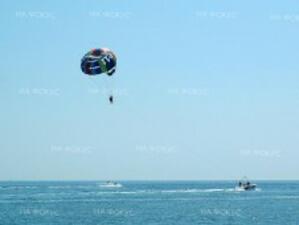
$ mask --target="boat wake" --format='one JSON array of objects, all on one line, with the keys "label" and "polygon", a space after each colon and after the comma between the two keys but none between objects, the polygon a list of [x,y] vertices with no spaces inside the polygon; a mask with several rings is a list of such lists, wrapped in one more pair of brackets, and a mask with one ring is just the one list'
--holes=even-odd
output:
[{"label": "boat wake", "polygon": [[[213,189],[179,189],[159,190],[145,190],[125,191],[105,191],[97,192],[98,195],[105,194],[122,194],[126,195],[135,194],[186,194],[207,193],[219,193],[236,192],[236,193],[244,191],[243,189],[241,190],[242,189],[239,190],[235,188],[231,188],[223,189],[215,188]],[[256,189],[255,191],[260,191],[260,189]]]}]

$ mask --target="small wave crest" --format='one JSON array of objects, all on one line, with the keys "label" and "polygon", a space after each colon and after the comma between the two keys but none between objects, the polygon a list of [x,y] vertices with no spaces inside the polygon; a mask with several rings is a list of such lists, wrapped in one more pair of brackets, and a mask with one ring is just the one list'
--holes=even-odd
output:
[{"label": "small wave crest", "polygon": [[27,189],[36,189],[39,187],[35,186],[23,186],[20,185],[16,186],[1,186],[0,189],[3,190],[12,190]]}]

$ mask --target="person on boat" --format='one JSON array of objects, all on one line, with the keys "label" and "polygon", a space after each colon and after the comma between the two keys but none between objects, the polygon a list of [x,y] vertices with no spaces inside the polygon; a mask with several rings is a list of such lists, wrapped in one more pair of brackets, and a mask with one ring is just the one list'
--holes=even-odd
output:
[{"label": "person on boat", "polygon": [[114,100],[112,94],[111,96],[110,94],[109,99],[110,104],[114,104],[113,103]]}]

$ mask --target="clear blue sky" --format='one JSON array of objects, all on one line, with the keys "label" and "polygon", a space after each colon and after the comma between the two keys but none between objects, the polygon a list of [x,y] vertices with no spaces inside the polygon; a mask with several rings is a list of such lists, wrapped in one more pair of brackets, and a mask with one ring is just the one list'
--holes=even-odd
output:
[{"label": "clear blue sky", "polygon": [[[191,0],[187,1],[155,0],[148,1],[122,0],[10,1],[0,2],[1,33],[0,38],[1,59],[0,94],[1,109],[0,126],[0,180],[36,179],[236,179],[244,175],[254,179],[299,179],[299,30],[299,2],[294,0],[278,1],[203,1]],[[107,95],[93,92],[95,88],[113,87],[105,75],[91,80],[80,72],[80,59],[89,49],[97,47],[109,47],[118,55],[118,69],[113,79],[113,86],[119,92],[112,107],[107,101]]]}]

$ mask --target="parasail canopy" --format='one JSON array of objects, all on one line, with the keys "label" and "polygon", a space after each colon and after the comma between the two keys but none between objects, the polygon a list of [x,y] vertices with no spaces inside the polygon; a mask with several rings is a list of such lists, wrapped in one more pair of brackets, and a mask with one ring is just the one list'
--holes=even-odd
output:
[{"label": "parasail canopy", "polygon": [[110,49],[106,48],[96,48],[98,49],[93,49],[86,53],[81,60],[81,68],[82,72],[88,75],[98,75],[104,73],[105,73],[110,76],[115,72],[117,63],[117,59],[116,56]]}]

